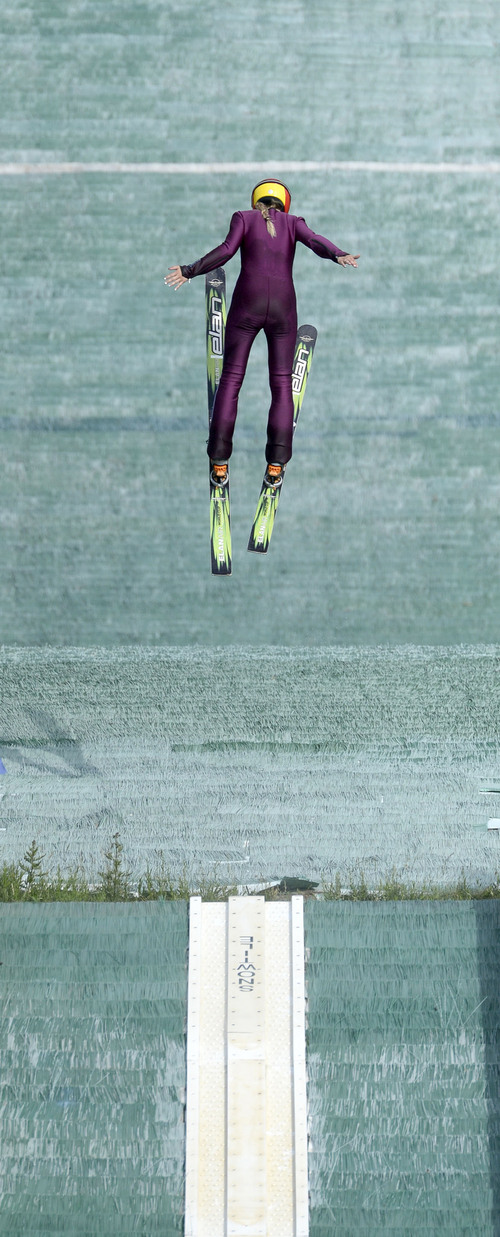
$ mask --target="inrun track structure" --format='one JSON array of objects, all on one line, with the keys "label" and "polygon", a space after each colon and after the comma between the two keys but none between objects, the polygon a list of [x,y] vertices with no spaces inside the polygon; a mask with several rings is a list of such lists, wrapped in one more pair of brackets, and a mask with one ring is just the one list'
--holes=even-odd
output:
[{"label": "inrun track structure", "polygon": [[190,900],[187,1058],[185,1235],[194,1237],[308,1237],[308,1207],[303,898],[294,896],[290,902],[268,903],[261,897],[232,897],[226,904],[204,903],[198,896]]}]

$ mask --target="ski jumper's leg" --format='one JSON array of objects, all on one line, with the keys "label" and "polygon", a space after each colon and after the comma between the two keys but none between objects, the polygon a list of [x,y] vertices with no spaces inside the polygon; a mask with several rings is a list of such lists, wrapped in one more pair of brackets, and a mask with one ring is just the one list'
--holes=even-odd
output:
[{"label": "ski jumper's leg", "polygon": [[286,464],[292,456],[293,417],[292,374],[297,324],[296,312],[294,308],[277,323],[268,323],[265,328],[268,345],[269,373],[269,380],[271,391],[271,403],[268,420],[267,430],[266,459],[268,463],[277,463]]},{"label": "ski jumper's leg", "polygon": [[223,367],[219,384],[215,399],[207,446],[209,458],[219,460],[228,460],[232,453],[233,437],[238,405],[238,397],[245,374],[251,346],[260,328],[260,324],[241,323],[238,319],[238,315],[230,310],[227,319]]}]

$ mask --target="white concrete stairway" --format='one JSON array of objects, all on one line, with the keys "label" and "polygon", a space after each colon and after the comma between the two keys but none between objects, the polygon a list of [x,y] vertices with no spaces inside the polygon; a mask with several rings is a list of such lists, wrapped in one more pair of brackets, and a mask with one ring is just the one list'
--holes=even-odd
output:
[{"label": "white concrete stairway", "polygon": [[185,1235],[193,1237],[308,1237],[307,1121],[306,1088],[303,898],[294,896],[290,902],[267,902],[261,897],[233,897],[225,904],[203,903],[199,897],[190,900],[187,1065]]}]

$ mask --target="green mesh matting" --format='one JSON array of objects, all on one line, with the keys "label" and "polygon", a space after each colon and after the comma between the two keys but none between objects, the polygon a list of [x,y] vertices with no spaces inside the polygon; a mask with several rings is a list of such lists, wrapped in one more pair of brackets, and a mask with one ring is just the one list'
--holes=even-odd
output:
[{"label": "green mesh matting", "polygon": [[183,1231],[183,1189],[185,1050],[187,904],[156,903],[132,907],[115,905],[4,906],[0,908],[0,952],[2,984],[1,1048],[2,1140],[2,1202],[0,1226],[1,1234],[67,1234],[76,1237],[124,1237],[129,1234],[173,1236]]},{"label": "green mesh matting", "polygon": [[209,0],[200,8],[173,0],[80,0],[76,5],[54,0],[4,0],[0,17],[0,31],[6,43],[1,138],[5,156],[61,159],[191,160],[330,157],[393,160],[398,154],[410,159],[499,157],[493,103],[499,97],[496,0],[441,0],[438,10],[427,0],[416,0],[409,8],[395,8],[392,0],[308,0],[277,0],[270,8],[266,0],[252,0],[242,9],[237,0],[228,0],[222,7]]},{"label": "green mesh matting", "polygon": [[308,1004],[308,1055],[310,1134],[311,1237],[395,1234],[399,1237],[471,1237],[497,1237],[500,1230],[500,1103],[498,1084],[500,1057],[500,908],[498,904],[420,904],[305,904]]},{"label": "green mesh matting", "polygon": [[158,863],[160,853],[172,873],[209,871],[241,883],[294,874],[318,879],[364,873],[369,883],[397,868],[405,880],[444,882],[462,877],[489,883],[500,873],[499,831],[487,830],[488,819],[498,816],[498,795],[482,793],[500,789],[498,676],[500,650],[491,649],[294,649],[5,650],[1,657],[0,752],[7,770],[0,783],[0,859],[18,860],[34,837],[52,867],[73,865],[82,857],[87,870],[102,868],[102,853],[116,831],[124,844],[126,864],[137,874]]},{"label": "green mesh matting", "polygon": [[[294,207],[314,228],[363,256],[358,271],[339,271],[304,251],[295,262],[299,315],[319,328],[314,366],[269,556],[262,561],[245,550],[261,480],[268,394],[264,346],[257,340],[241,398],[232,475],[234,576],[221,582],[209,578],[203,292],[200,280],[175,296],[162,287],[167,265],[192,260],[223,238],[231,212],[247,204],[255,176],[169,178],[115,175],[2,177],[0,194],[1,468],[0,642],[19,648],[1,655],[0,730],[0,859],[18,859],[34,836],[52,864],[102,865],[102,851],[118,830],[135,872],[156,861],[243,878],[364,871],[369,882],[396,865],[408,879],[492,879],[499,866],[497,833],[485,832],[499,800],[480,791],[498,785],[498,649],[481,647],[498,641],[500,517],[496,247],[499,178],[344,172],[289,175]],[[189,5],[173,0],[24,0],[1,5],[0,160],[314,160],[498,161],[498,15],[495,0],[394,5],[393,0],[257,0]],[[495,908],[477,909],[477,969],[472,909],[308,907],[313,1235],[380,1233],[499,1237],[497,1087]],[[182,1219],[185,910],[166,907],[5,907],[0,919],[8,1039],[1,1044],[5,1086],[2,1234],[178,1233]],[[324,1020],[314,999],[322,957]],[[231,292],[239,264],[226,267]]]},{"label": "green mesh matting", "polygon": [[[248,555],[246,547],[262,478],[265,429],[269,399],[265,346],[258,338],[242,393],[232,468],[233,576],[228,582],[210,578],[209,544],[203,280],[173,294],[162,285],[168,263],[193,259],[223,238],[232,209],[246,203],[248,177],[232,178],[230,202],[221,203],[218,182],[194,176],[187,190],[183,178],[119,177],[4,179],[0,198],[2,262],[0,318],[9,353],[1,382],[3,567],[0,583],[0,640],[17,644],[216,643],[344,644],[482,642],[498,638],[500,529],[500,483],[495,448],[498,434],[496,308],[489,271],[489,236],[496,225],[497,181],[334,174],[294,180],[300,210],[313,225],[345,246],[364,250],[358,271],[343,271],[305,251],[297,255],[296,274],[300,317],[319,326],[318,346],[269,556]],[[474,229],[474,261],[463,274],[463,230]],[[18,233],[41,236],[41,254],[19,247]],[[229,288],[233,288],[238,261],[228,267]]]}]

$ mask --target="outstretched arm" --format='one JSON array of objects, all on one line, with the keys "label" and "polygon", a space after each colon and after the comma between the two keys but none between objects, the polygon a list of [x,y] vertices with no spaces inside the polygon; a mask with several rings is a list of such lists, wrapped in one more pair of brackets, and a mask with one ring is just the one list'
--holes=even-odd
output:
[{"label": "outstretched arm", "polygon": [[308,226],[303,218],[298,218],[296,225],[296,239],[300,241],[315,252],[320,257],[331,260],[343,266],[347,265],[356,266],[359,254],[354,256],[343,251],[337,246],[326,238],[314,233]]},{"label": "outstretched arm", "polygon": [[170,274],[166,275],[164,281],[169,286],[173,286],[175,291],[187,280],[209,272],[226,263],[237,251],[241,243],[244,231],[244,223],[240,212],[236,212],[232,217],[229,232],[224,242],[191,265],[174,266],[169,268]]}]

